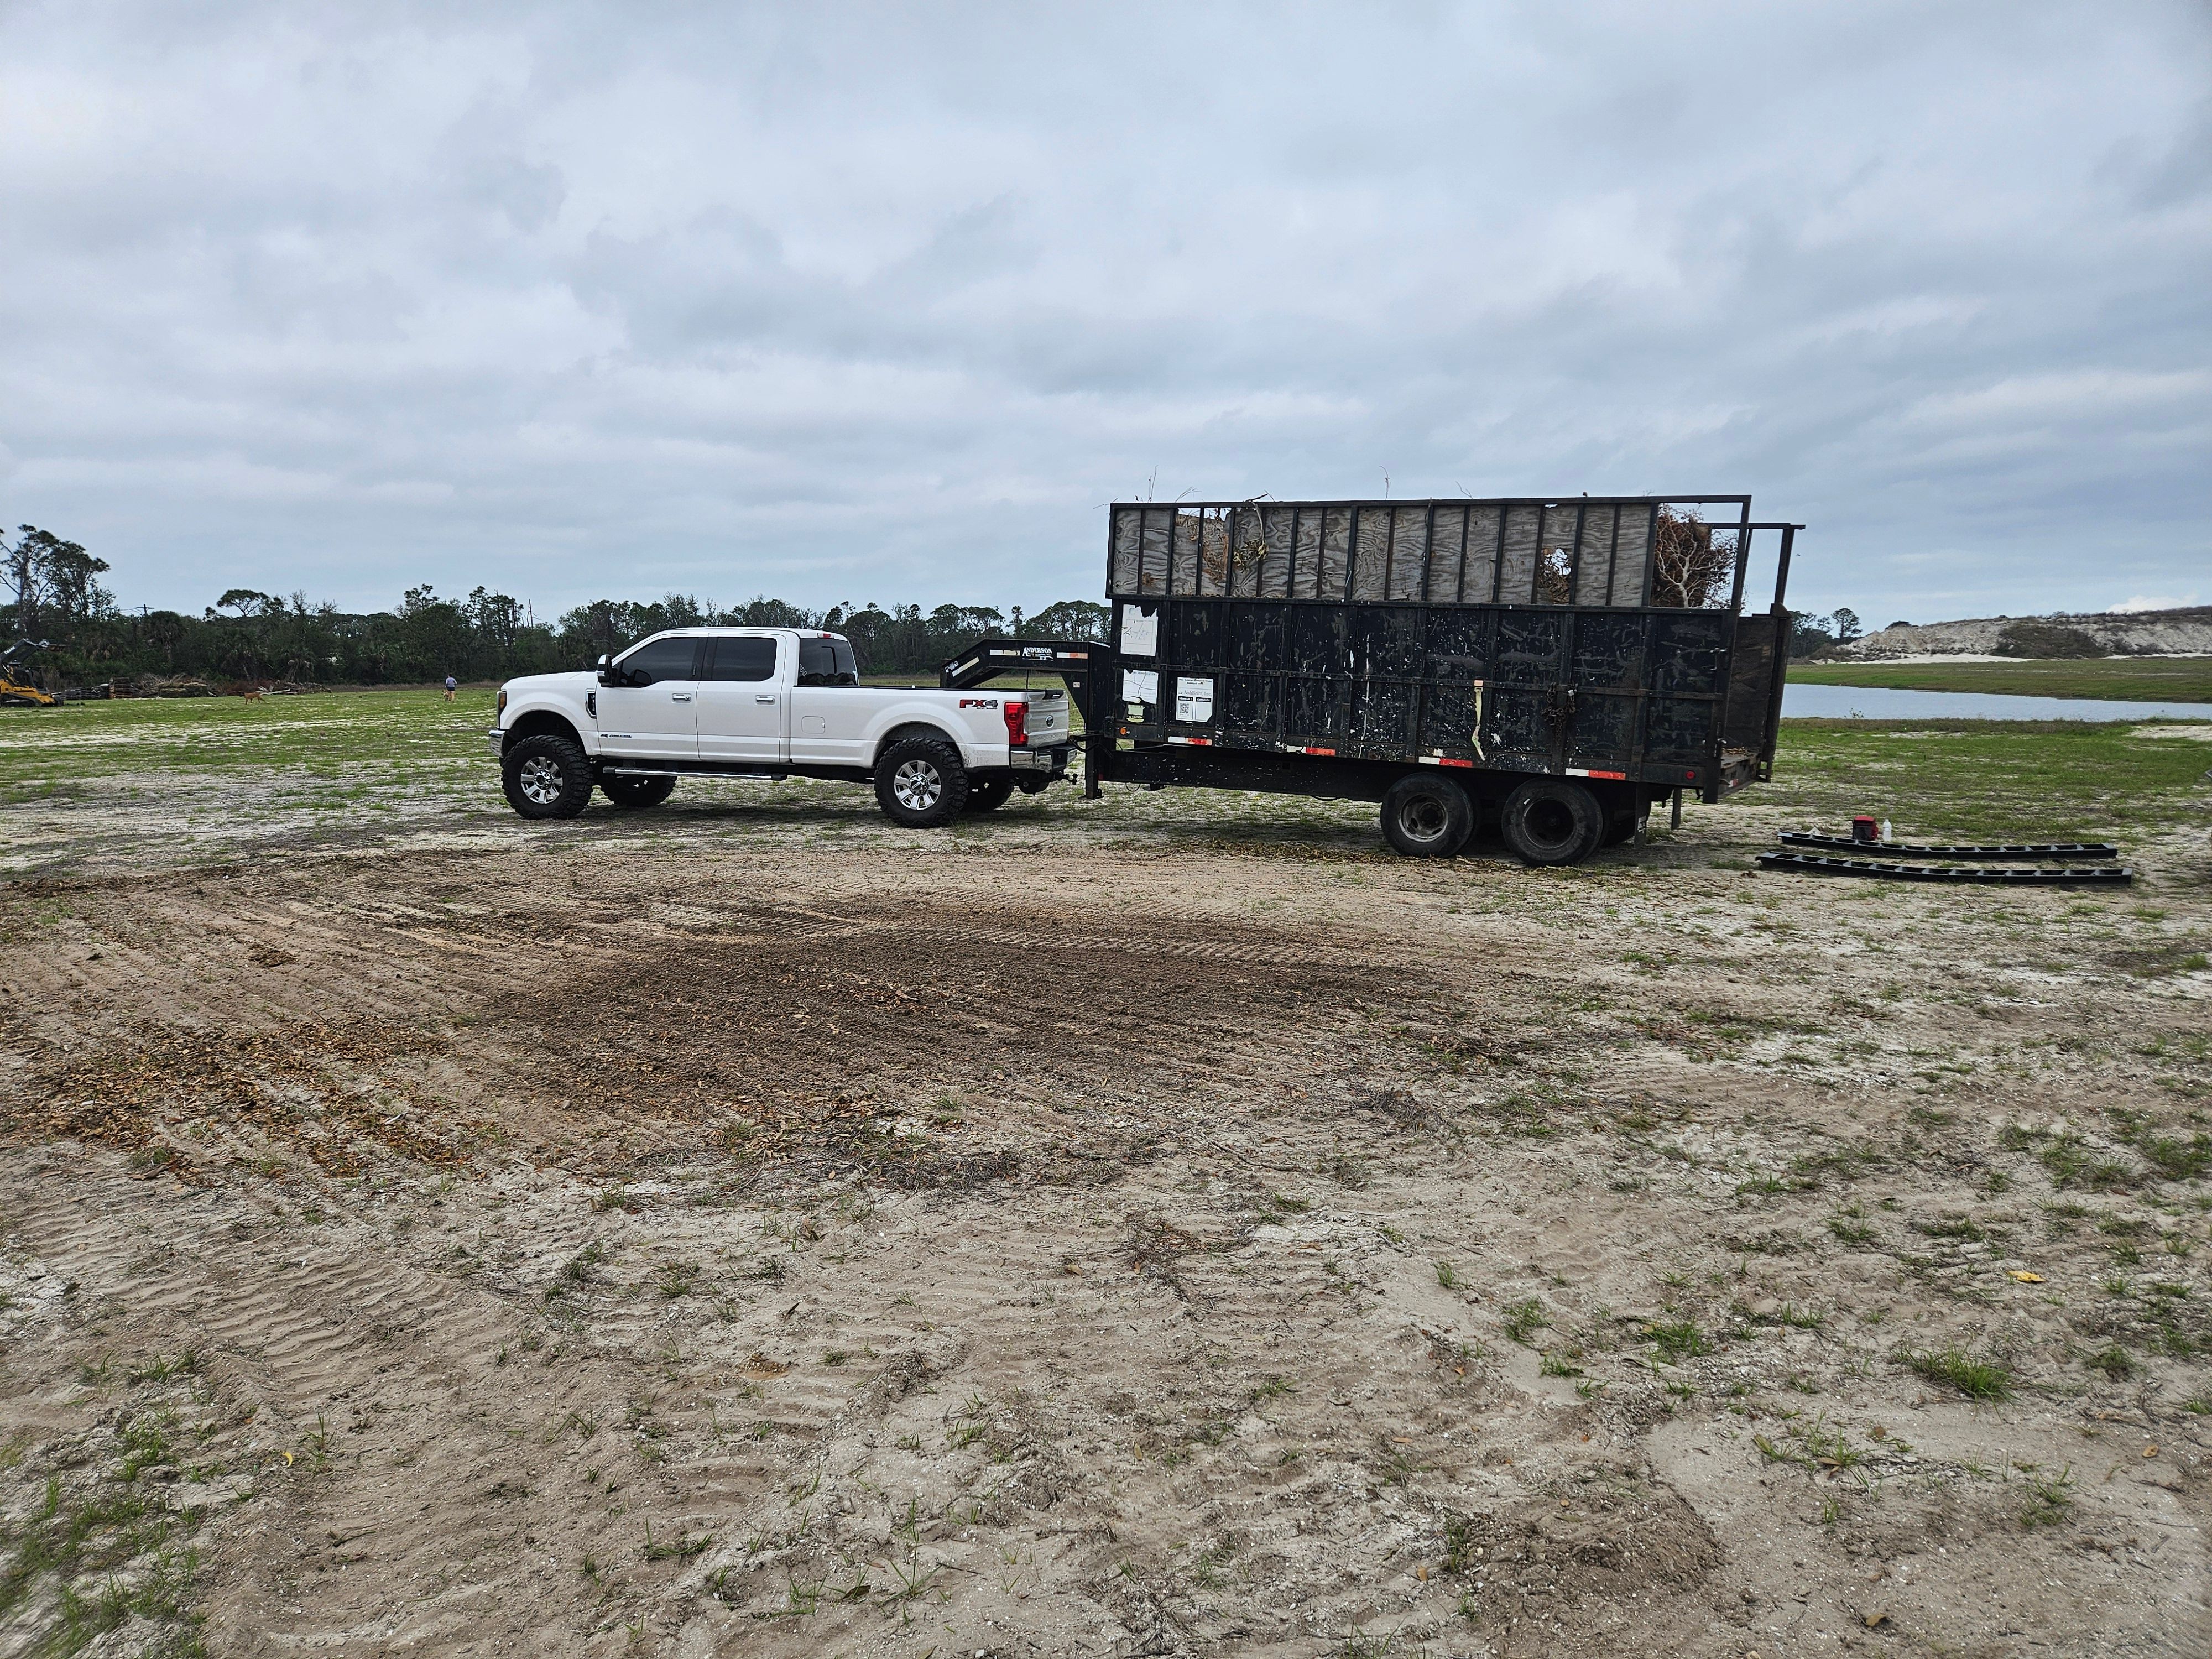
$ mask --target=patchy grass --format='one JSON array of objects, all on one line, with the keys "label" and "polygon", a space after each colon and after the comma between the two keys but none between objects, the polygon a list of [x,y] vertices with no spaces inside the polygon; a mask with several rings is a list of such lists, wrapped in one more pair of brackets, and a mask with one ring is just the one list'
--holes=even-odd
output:
[{"label": "patchy grass", "polygon": [[1712,1352],[1713,1344],[1692,1321],[1686,1319],[1654,1322],[1644,1328],[1644,1338],[1656,1346],[1662,1358],[1671,1364],[1680,1364],[1685,1359]]},{"label": "patchy grass", "polygon": [[2029,1480],[2029,1499],[2021,1516],[2021,1525],[2027,1530],[2059,1525],[2069,1517],[2073,1504],[2070,1466],[2054,1474],[2035,1474]]},{"label": "patchy grass", "polygon": [[204,1655],[191,1602],[198,1557],[177,1538],[178,1523],[134,1482],[141,1458],[167,1450],[167,1420],[157,1429],[145,1413],[130,1420],[122,1473],[87,1487],[65,1486],[60,1475],[48,1476],[41,1496],[26,1514],[0,1522],[0,1622],[26,1644],[9,1650],[60,1656],[80,1653],[111,1632],[135,1620],[154,1626],[158,1645],[143,1650],[179,1656]]},{"label": "patchy grass", "polygon": [[1513,1342],[1528,1346],[1528,1339],[1536,1329],[1549,1328],[1552,1321],[1544,1314],[1538,1298],[1531,1297],[1507,1305],[1503,1320],[1504,1334]]},{"label": "patchy grass", "polygon": [[1905,1364],[1923,1380],[1947,1387],[1968,1398],[1978,1401],[2000,1401],[2009,1397],[2012,1390],[2011,1376],[2007,1369],[1993,1361],[1972,1358],[1955,1344],[1939,1350],[1906,1351],[1902,1357]]}]

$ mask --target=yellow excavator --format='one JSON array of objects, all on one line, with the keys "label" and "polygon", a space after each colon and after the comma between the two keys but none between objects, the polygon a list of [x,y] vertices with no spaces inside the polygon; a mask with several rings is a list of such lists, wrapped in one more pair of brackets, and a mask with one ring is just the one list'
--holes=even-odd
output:
[{"label": "yellow excavator", "polygon": [[53,708],[61,701],[33,683],[25,663],[31,653],[49,648],[44,641],[20,640],[0,653],[0,707]]}]

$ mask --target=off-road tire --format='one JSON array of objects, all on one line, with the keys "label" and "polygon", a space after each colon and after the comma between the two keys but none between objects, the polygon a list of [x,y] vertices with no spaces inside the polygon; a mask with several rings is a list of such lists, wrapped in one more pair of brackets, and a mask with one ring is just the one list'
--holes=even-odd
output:
[{"label": "off-road tire", "polygon": [[891,821],[909,828],[938,828],[951,823],[961,815],[971,790],[970,780],[957,749],[944,738],[916,735],[892,741],[878,756],[874,769],[874,785],[880,808]]},{"label": "off-road tire", "polygon": [[1015,787],[1015,781],[1010,774],[995,774],[970,779],[969,793],[963,810],[969,814],[978,814],[995,811],[1010,799]]},{"label": "off-road tire", "polygon": [[634,811],[652,808],[667,800],[677,786],[675,776],[602,776],[598,785],[611,805],[619,810]]},{"label": "off-road tire", "polygon": [[580,743],[554,733],[538,733],[510,742],[502,755],[501,771],[505,796],[516,813],[529,819],[570,818],[581,814],[589,801],[594,781],[589,760]]},{"label": "off-road tire", "polygon": [[1509,849],[1527,864],[1540,866],[1568,866],[1583,861],[1606,842],[1609,817],[1592,791],[1577,781],[1554,778],[1534,778],[1523,782],[1507,798],[1500,814],[1500,832]]},{"label": "off-road tire", "polygon": [[1465,790],[1455,781],[1439,774],[1413,773],[1402,777],[1385,793],[1381,810],[1382,828],[1387,840],[1401,854],[1420,857],[1454,857],[1474,833],[1474,810]]}]

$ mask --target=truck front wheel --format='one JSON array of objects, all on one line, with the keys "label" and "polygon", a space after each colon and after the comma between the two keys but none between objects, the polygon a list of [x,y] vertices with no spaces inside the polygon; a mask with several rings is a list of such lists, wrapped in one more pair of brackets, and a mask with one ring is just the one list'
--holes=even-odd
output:
[{"label": "truck front wheel", "polygon": [[1474,811],[1467,793],[1458,784],[1443,776],[1417,772],[1402,777],[1388,791],[1382,805],[1382,824],[1386,837],[1398,852],[1410,856],[1450,857],[1458,853],[1470,837],[1474,826]]},{"label": "truck front wheel", "polygon": [[1577,782],[1552,778],[1537,778],[1523,782],[1507,798],[1500,815],[1500,833],[1511,852],[1531,866],[1556,866],[1579,863],[1604,843],[1607,828],[1607,815],[1591,791]]},{"label": "truck front wheel", "polygon": [[602,776],[599,786],[612,805],[620,810],[641,810],[659,805],[669,798],[676,787],[677,780],[673,775],[657,776]]},{"label": "truck front wheel", "polygon": [[970,814],[992,811],[1004,805],[1010,797],[1015,786],[1015,781],[1012,774],[996,774],[971,780],[969,793],[963,810]]},{"label": "truck front wheel", "polygon": [[879,755],[874,770],[875,789],[882,811],[895,823],[912,828],[939,828],[952,822],[961,814],[971,791],[969,777],[957,748],[943,739],[917,735],[893,742]]},{"label": "truck front wheel", "polygon": [[591,766],[584,750],[572,739],[549,732],[525,737],[508,744],[501,761],[505,796],[517,814],[530,819],[568,818],[580,815],[588,802],[592,787]]}]

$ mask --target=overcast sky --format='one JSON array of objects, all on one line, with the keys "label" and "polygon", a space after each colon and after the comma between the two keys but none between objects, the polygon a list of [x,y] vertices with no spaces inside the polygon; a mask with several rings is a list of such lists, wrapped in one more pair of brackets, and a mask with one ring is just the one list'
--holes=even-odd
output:
[{"label": "overcast sky", "polygon": [[1100,593],[1108,500],[1426,495],[1750,491],[1759,515],[1805,521],[1797,602],[1856,607],[1868,622],[2212,599],[2212,17],[2203,3],[1371,5],[520,6],[0,3],[0,514],[86,543],[125,601],[198,609],[236,584],[383,609],[410,583],[504,588],[549,611],[598,595],[1024,604]]}]

